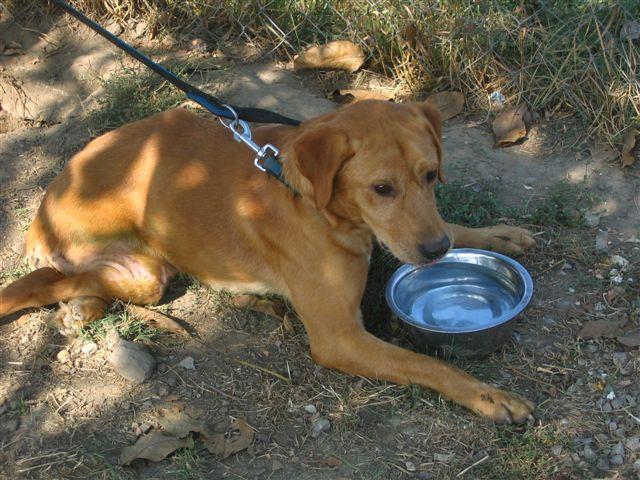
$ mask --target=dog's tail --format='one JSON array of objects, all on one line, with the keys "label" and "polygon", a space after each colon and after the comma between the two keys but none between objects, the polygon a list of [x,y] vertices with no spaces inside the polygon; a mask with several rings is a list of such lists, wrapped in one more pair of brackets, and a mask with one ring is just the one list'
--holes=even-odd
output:
[{"label": "dog's tail", "polygon": [[47,267],[38,269],[10,284],[0,291],[0,318],[26,308],[48,305],[82,296],[93,296],[102,297],[104,291],[98,278],[90,273],[82,273],[75,275],[67,276],[52,268]]}]

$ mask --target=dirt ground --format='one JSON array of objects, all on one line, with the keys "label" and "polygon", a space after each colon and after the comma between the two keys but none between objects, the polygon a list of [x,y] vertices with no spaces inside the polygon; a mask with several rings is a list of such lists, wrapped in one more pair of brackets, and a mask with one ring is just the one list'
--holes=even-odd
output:
[{"label": "dirt ground", "polygon": [[[638,329],[640,266],[640,178],[637,166],[624,174],[611,151],[587,143],[571,149],[571,123],[536,126],[522,145],[494,150],[489,121],[482,116],[462,115],[445,124],[446,177],[475,192],[493,185],[499,202],[525,211],[547,200],[560,180],[580,184],[599,199],[592,206],[570,205],[577,213],[589,215],[592,227],[556,230],[553,225],[528,224],[526,215],[518,220],[538,233],[539,246],[521,260],[533,273],[536,293],[530,308],[522,315],[512,342],[484,361],[456,361],[459,366],[493,384],[519,393],[538,403],[535,422],[521,427],[492,425],[429,391],[344,375],[315,366],[309,355],[307,339],[301,324],[233,307],[224,294],[211,292],[183,277],[172,284],[161,309],[186,324],[192,333],[188,340],[167,336],[151,339],[132,333],[134,339],[149,346],[159,366],[151,378],[138,386],[127,382],[108,364],[108,340],[94,332],[72,340],[61,336],[42,323],[48,309],[31,311],[0,321],[0,478],[138,478],[343,479],[434,478],[530,479],[640,478],[640,355],[637,347],[627,347],[614,338],[579,339],[581,328],[589,320],[625,321],[624,332]],[[0,286],[25,273],[21,253],[25,231],[34,215],[48,183],[92,135],[86,112],[96,108],[103,93],[102,79],[130,64],[106,42],[61,18],[23,23],[6,18],[0,22],[0,45],[18,42],[22,53],[0,57]],[[231,102],[274,109],[305,120],[337,107],[325,98],[321,83],[295,74],[279,63],[244,63],[234,60],[223,69],[199,70],[190,79]],[[223,433],[234,418],[244,418],[255,432],[249,448],[222,460],[204,449],[199,441],[157,462],[137,460],[130,466],[119,465],[119,452],[146,431],[158,429],[160,409],[177,405]],[[393,342],[405,342],[396,322],[381,317],[375,329]],[[178,54],[181,47],[154,45],[166,58]],[[604,251],[595,250],[596,236],[607,234]],[[194,369],[179,365],[187,356],[194,360]],[[616,265],[615,254],[630,262],[624,268]],[[326,420],[329,428],[315,433],[313,427]]]}]

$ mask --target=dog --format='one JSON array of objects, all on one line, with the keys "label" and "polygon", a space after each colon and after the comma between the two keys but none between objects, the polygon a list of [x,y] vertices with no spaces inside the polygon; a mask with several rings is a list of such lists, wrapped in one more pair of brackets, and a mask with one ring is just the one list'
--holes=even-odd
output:
[{"label": "dog", "polygon": [[178,272],[189,274],[208,286],[241,292],[281,294],[291,302],[308,334],[311,355],[318,364],[344,372],[402,384],[416,384],[437,391],[445,397],[493,421],[523,423],[530,418],[535,405],[520,396],[490,386],[443,361],[389,344],[365,331],[360,310],[374,238],[403,262],[415,264],[433,263],[446,254],[453,245],[519,253],[535,244],[530,231],[505,225],[473,229],[446,223],[438,213],[433,188],[442,177],[441,119],[438,110],[425,103],[400,104],[371,100],[356,103],[295,126],[264,126],[253,131],[254,142],[279,146],[287,186],[254,167],[250,150],[235,141],[218,122],[178,108],[123,126],[95,139],[73,157],[48,188],[35,220],[27,232],[26,251],[33,271],[5,288],[0,294],[0,317],[26,308],[70,302],[53,317],[63,334],[69,334],[102,317],[109,302],[115,299],[142,305],[158,303],[170,279]]}]

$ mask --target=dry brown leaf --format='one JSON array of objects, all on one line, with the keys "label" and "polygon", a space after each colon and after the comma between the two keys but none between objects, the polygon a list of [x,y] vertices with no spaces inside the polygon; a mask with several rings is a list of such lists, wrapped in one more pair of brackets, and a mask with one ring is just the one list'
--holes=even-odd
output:
[{"label": "dry brown leaf", "polygon": [[585,322],[578,336],[584,339],[605,337],[610,338],[617,337],[623,334],[622,329],[626,322],[625,320],[617,321],[596,320],[594,321],[589,321]]},{"label": "dry brown leaf", "polygon": [[435,107],[439,110],[443,121],[447,120],[457,115],[463,111],[465,100],[464,96],[461,92],[453,91],[449,91],[445,92],[440,92],[429,95],[425,101]]},{"label": "dry brown leaf", "polygon": [[158,431],[153,431],[147,435],[140,437],[137,442],[133,445],[123,448],[120,455],[120,464],[127,465],[137,458],[147,459],[156,462],[160,461],[179,448],[188,447],[192,445],[192,440],[190,437],[181,439],[165,435]]},{"label": "dry brown leaf", "polygon": [[158,419],[159,423],[166,432],[179,438],[183,438],[189,435],[190,432],[200,433],[206,436],[208,436],[207,428],[204,422],[198,419],[192,417],[186,412],[182,411],[182,408],[178,406],[174,406],[174,407],[162,410],[161,415]]},{"label": "dry brown leaf", "polygon": [[635,157],[632,151],[634,147],[636,142],[635,138],[636,134],[635,130],[632,128],[627,131],[625,136],[625,140],[624,144],[622,148],[621,156],[622,166],[627,167],[631,166],[635,161]]},{"label": "dry brown leaf", "polygon": [[135,305],[127,305],[126,310],[131,314],[139,319],[155,328],[175,334],[187,337],[189,334],[187,330],[183,328],[180,324],[168,316],[159,312]]},{"label": "dry brown leaf", "polygon": [[636,329],[636,330],[629,332],[623,336],[618,336],[616,340],[622,344],[629,347],[636,347],[640,346],[640,329]]},{"label": "dry brown leaf", "polygon": [[13,41],[11,41],[1,49],[1,53],[4,55],[9,56],[15,55],[23,53],[23,49],[21,45],[17,42]]},{"label": "dry brown leaf", "polygon": [[283,317],[283,326],[286,332],[290,335],[295,335],[295,329],[291,320],[296,316],[290,312],[286,312],[284,316]]},{"label": "dry brown leaf", "polygon": [[512,144],[520,140],[526,136],[527,130],[524,119],[528,112],[527,104],[520,104],[520,105],[508,108],[499,114],[493,121],[493,128],[496,139],[495,147],[499,147]]},{"label": "dry brown leaf", "polygon": [[360,89],[336,89],[328,95],[329,99],[337,103],[344,104],[353,103],[364,100],[371,100],[369,99],[377,100],[392,101],[394,97],[390,94]]},{"label": "dry brown leaf", "polygon": [[205,446],[209,452],[219,456],[224,459],[247,448],[251,443],[253,439],[253,430],[244,419],[238,418],[232,422],[230,431],[227,435],[219,433],[211,435],[205,439]]},{"label": "dry brown leaf", "polygon": [[336,467],[341,466],[343,462],[340,459],[333,455],[329,455],[331,456],[326,457],[323,461],[324,464],[330,467]]},{"label": "dry brown leaf", "polygon": [[303,69],[315,68],[330,69],[339,69],[354,72],[360,68],[364,62],[365,58],[363,51],[360,47],[349,41],[335,41],[326,44],[312,47],[302,53],[294,58],[294,69],[297,71]]}]

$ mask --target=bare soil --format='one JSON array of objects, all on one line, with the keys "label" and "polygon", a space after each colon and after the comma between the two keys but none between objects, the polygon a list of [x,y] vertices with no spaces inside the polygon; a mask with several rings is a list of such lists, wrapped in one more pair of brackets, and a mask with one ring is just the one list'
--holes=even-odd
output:
[{"label": "bare soil", "polygon": [[[288,328],[277,318],[236,309],[218,295],[181,278],[172,284],[161,309],[189,326],[190,339],[168,338],[149,344],[158,363],[157,372],[144,384],[133,386],[117,375],[107,361],[107,343],[99,336],[96,350],[88,353],[87,338],[67,339],[44,326],[45,308],[0,321],[0,478],[194,478],[299,479],[476,478],[638,478],[640,453],[633,440],[640,434],[640,355],[637,348],[624,347],[613,338],[580,339],[577,334],[588,319],[627,320],[627,329],[638,328],[637,301],[640,277],[640,208],[638,167],[623,174],[614,155],[593,145],[574,150],[563,148],[564,132],[542,125],[534,128],[523,145],[494,150],[489,122],[472,115],[451,120],[445,127],[446,175],[472,189],[496,184],[496,193],[506,205],[519,208],[543,202],[558,181],[582,182],[601,199],[591,210],[602,215],[597,228],[581,229],[579,235],[559,239],[550,226],[528,225],[539,232],[539,247],[521,260],[533,273],[537,291],[531,307],[522,315],[514,341],[486,360],[456,363],[485,380],[528,397],[538,404],[535,423],[523,427],[495,426],[431,392],[345,375],[316,366],[309,356],[306,334],[299,322]],[[0,58],[0,284],[6,284],[24,271],[21,253],[24,234],[48,184],[67,160],[91,138],[85,113],[101,97],[101,79],[131,63],[104,41],[61,18],[22,24],[5,17],[0,23],[0,45],[18,41],[24,53]],[[274,109],[305,120],[337,107],[308,79],[274,62],[245,64],[237,60],[224,69],[199,71],[191,79],[232,102]],[[202,417],[216,430],[225,431],[232,418],[244,418],[256,431],[250,448],[221,461],[199,446],[178,452],[159,462],[136,461],[131,467],[118,465],[119,450],[135,441],[145,423],[157,429],[160,408],[177,404]],[[630,261],[621,284],[610,282],[611,255],[619,254]],[[396,321],[369,319],[391,341],[404,342]],[[597,229],[608,231],[608,253],[592,254]],[[330,420],[330,429],[315,438],[310,433],[317,416]],[[180,47],[148,46],[171,58]],[[181,368],[178,363],[190,355],[195,361],[195,370]]]}]

